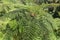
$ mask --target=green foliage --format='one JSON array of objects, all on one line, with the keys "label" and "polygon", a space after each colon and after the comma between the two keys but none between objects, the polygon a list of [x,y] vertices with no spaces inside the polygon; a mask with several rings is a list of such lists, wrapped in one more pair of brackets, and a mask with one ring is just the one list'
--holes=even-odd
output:
[{"label": "green foliage", "polygon": [[[53,4],[55,5],[51,4],[47,4],[37,5],[35,2],[37,1],[38,2],[37,0],[33,1],[35,0],[22,0],[27,4],[25,5],[23,4],[21,0],[1,0],[2,3],[0,5],[0,40],[60,40],[60,19],[59,18],[55,19],[52,17],[52,15],[47,12],[44,12],[46,11],[42,9],[50,5],[51,5],[55,7],[58,5],[56,4],[57,5]],[[43,1],[40,0],[39,1],[42,1],[40,2],[44,3],[42,2],[46,0],[41,0]]]}]

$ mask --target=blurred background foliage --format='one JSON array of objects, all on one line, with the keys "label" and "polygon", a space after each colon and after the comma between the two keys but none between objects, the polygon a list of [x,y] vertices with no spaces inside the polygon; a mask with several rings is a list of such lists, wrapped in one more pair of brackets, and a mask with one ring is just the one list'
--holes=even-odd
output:
[{"label": "blurred background foliage", "polygon": [[60,0],[0,0],[0,40],[60,40],[60,14],[59,16],[60,12]]}]

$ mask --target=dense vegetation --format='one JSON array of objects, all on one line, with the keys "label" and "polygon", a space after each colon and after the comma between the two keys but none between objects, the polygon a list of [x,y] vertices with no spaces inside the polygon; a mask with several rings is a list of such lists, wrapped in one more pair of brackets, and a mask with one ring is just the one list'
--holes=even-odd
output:
[{"label": "dense vegetation", "polygon": [[60,0],[0,0],[0,40],[60,40]]}]

